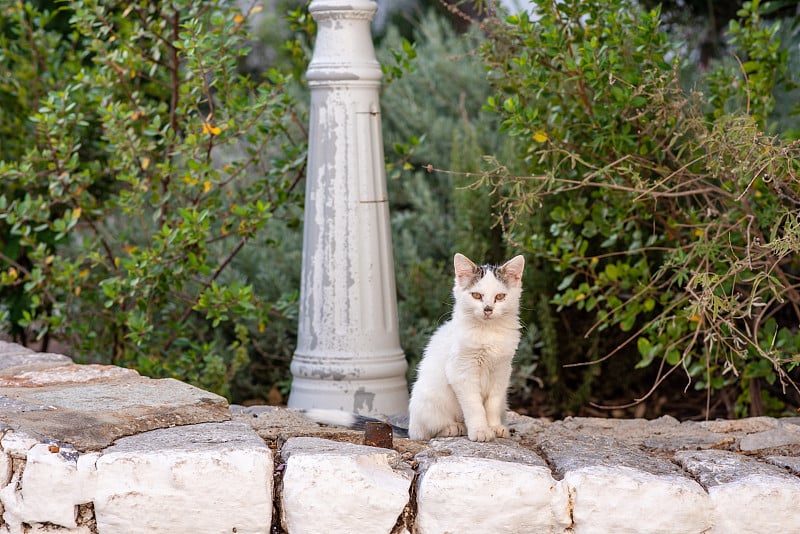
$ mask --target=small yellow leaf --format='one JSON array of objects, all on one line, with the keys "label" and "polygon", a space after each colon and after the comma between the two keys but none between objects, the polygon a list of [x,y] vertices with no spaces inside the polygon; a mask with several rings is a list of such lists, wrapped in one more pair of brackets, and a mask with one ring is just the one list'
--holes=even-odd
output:
[{"label": "small yellow leaf", "polygon": [[84,278],[88,276],[89,272],[89,270],[88,269],[84,269],[79,272],[79,277]]},{"label": "small yellow leaf", "polygon": [[211,182],[207,180],[208,181],[205,181],[203,185],[203,189],[204,193],[208,193],[211,190],[212,186]]},{"label": "small yellow leaf", "polygon": [[549,138],[545,131],[540,130],[536,132],[535,132],[533,136],[533,140],[538,143],[542,143],[547,142]]},{"label": "small yellow leaf", "polygon": [[76,207],[72,212],[72,219],[74,220],[78,220],[80,217],[82,213],[82,209],[80,207]]},{"label": "small yellow leaf", "polygon": [[150,160],[148,157],[144,157],[141,161],[141,168],[146,171],[150,164]]},{"label": "small yellow leaf", "polygon": [[18,277],[18,272],[14,267],[10,267],[8,270],[8,276],[11,281],[15,281]]},{"label": "small yellow leaf", "polygon": [[700,316],[696,314],[694,314],[689,317],[689,321],[694,322],[700,322]]},{"label": "small yellow leaf", "polygon": [[244,16],[240,14],[236,14],[233,19],[236,24],[241,24],[244,20]]},{"label": "small yellow leaf", "polygon": [[221,129],[218,127],[211,125],[210,123],[204,122],[202,128],[202,132],[205,134],[218,135],[221,133]]},{"label": "small yellow leaf", "polygon": [[263,9],[263,5],[259,5],[261,4],[257,5],[254,5],[250,11],[251,14],[253,14],[261,12]]},{"label": "small yellow leaf", "polygon": [[704,231],[701,229],[696,229],[695,231],[694,229],[693,235],[696,237],[701,237],[704,235]]},{"label": "small yellow leaf", "polygon": [[80,296],[81,292],[81,288],[82,287],[79,286],[75,287],[74,292],[75,296]]}]

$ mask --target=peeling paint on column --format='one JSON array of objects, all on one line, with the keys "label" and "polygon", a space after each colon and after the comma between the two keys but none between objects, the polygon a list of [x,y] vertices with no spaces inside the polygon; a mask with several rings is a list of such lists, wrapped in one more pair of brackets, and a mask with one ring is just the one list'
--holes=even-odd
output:
[{"label": "peeling paint on column", "polygon": [[373,405],[375,397],[375,393],[367,392],[364,387],[360,387],[355,393],[354,396],[353,411],[356,413],[369,413],[373,412]]},{"label": "peeling paint on column", "polygon": [[335,408],[362,413],[406,414],[408,391],[405,379],[406,361],[400,346],[395,284],[380,122],[379,87],[382,74],[373,49],[370,22],[377,8],[373,0],[314,0],[308,10],[317,22],[318,32],[314,53],[307,72],[311,95],[308,166],[298,340],[292,365],[293,383],[288,405],[299,408]]}]

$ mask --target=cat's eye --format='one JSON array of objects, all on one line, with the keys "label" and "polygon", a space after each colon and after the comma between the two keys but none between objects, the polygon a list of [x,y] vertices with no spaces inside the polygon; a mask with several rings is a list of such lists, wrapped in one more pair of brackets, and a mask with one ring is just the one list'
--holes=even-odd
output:
[{"label": "cat's eye", "polygon": [[506,298],[506,294],[502,293],[496,294],[495,301],[502,301]]},{"label": "cat's eye", "polygon": [[471,295],[474,299],[479,300],[481,300],[483,296],[481,293],[477,292],[472,292]]}]

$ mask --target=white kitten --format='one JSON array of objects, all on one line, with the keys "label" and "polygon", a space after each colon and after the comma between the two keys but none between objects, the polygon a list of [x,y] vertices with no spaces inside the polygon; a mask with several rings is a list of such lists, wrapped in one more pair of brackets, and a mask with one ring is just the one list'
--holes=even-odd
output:
[{"label": "white kitten", "polygon": [[473,441],[490,441],[497,437],[508,437],[508,431],[503,422],[507,406],[506,394],[511,374],[511,363],[520,339],[519,306],[524,259],[520,254],[499,267],[477,266],[461,253],[454,256],[455,280],[453,291],[455,302],[451,320],[441,326],[430,339],[418,368],[416,381],[413,387],[409,407],[409,437],[413,439],[466,435]]}]

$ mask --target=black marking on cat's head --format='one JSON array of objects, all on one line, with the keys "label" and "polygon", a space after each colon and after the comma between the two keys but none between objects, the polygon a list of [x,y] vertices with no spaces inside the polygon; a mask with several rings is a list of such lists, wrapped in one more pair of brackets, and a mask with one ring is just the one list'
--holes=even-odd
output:
[{"label": "black marking on cat's head", "polygon": [[462,289],[467,289],[475,285],[490,272],[499,281],[508,287],[518,287],[521,283],[521,276],[524,265],[524,260],[522,256],[518,256],[507,262],[501,266],[486,264],[478,266],[462,254],[456,254],[454,258],[454,265],[458,284]]},{"label": "black marking on cat's head", "polygon": [[489,273],[492,273],[499,281],[498,273],[499,267],[495,265],[483,264],[485,265],[477,266],[475,272],[474,283],[478,282]]},{"label": "black marking on cat's head", "polygon": [[462,254],[456,254],[453,259],[453,263],[456,273],[456,280],[459,286],[463,289],[468,289],[478,283],[485,276],[490,273],[500,282],[507,287],[519,287],[522,283],[522,270],[525,265],[525,259],[521,256],[517,256],[509,260],[500,266],[487,264],[481,265],[476,265],[468,258]]}]

